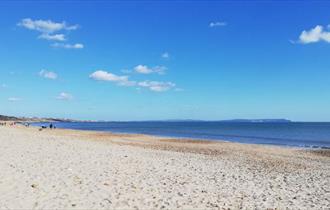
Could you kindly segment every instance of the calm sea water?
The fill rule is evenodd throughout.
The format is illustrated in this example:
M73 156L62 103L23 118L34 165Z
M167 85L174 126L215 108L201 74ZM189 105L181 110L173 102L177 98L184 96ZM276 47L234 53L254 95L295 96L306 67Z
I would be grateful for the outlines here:
M273 145L292 146L305 147L326 148L330 149L330 123L298 123L294 122L284 123L252 123L248 122L244 123L234 122L82 122L84 123L76 122L73 123L65 122L53 123L59 128L83 130L106 131L117 133L134 133L155 135L162 136L200 139L219 140L223 140L244 143L269 144ZM46 123L35 123L36 126L45 125L49 125Z

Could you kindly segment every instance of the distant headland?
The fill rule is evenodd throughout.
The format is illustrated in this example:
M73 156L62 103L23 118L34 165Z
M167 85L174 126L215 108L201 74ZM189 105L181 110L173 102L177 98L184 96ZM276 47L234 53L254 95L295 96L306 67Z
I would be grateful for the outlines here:
M293 122L293 121L286 119L240 119L220 120L206 120L186 119L170 119L166 120L148 120L136 121L139 122L224 122L251 123L284 123ZM19 117L0 115L0 121L13 121L44 122L117 122L115 121L102 121L84 120L80 120L61 118L50 118L30 117ZM126 121L129 122L135 122L133 121Z

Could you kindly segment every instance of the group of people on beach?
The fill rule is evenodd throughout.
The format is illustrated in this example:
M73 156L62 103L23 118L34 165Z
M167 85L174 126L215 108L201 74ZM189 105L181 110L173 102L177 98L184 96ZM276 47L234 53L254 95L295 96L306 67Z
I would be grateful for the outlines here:
M26 127L30 127L30 123L26 122L28 123L18 122L0 122L0 126L14 126L18 124L24 125ZM39 129L43 130L41 129L45 129L49 127L49 129L56 129L56 126L52 123L50 123L49 126L43 126L45 125L41 126L42 127Z
M8 126L13 126L17 124L16 122L8 122L10 123L4 122L0 122L0 126L5 126L10 125Z
M45 125L41 126L40 130L39 128L40 132L42 129L47 129L49 127L49 129L56 129L56 126L51 123L50 122L49 126L44 126Z
M30 123L26 122L27 123L19 122L0 122L0 126L5 126L9 125L10 126L14 126L18 124L24 125L25 127L29 127L30 125Z

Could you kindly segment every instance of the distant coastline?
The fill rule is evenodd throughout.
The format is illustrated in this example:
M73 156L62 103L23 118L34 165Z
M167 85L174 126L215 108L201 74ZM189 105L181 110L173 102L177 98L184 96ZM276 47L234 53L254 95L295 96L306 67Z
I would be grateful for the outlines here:
M179 119L157 120L138 120L140 121L132 120L125 121L99 120L79 120L63 118L50 118L28 117L18 117L12 116L0 115L0 121L14 121L35 122L238 122L238 123L242 122L247 123L247 122L256 123L286 123L293 122L293 121L286 119L239 119L219 120L209 120L187 119Z
M0 115L0 121L14 121L31 122L84 122L82 121L69 119L53 118L48 118L28 117L18 117L10 116Z
M271 123L282 122L292 122L291 120L283 119L232 119L228 120L195 120L167 120L165 121L172 122L246 122L255 122L262 123L267 122Z

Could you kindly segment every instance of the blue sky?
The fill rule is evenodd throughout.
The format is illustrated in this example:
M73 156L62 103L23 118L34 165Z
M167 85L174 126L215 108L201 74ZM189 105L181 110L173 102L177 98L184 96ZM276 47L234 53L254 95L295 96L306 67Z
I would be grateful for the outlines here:
M302 121L330 121L330 23L329 2L270 2L184 1L137 2L131 1L118 2L96 1L46 2L0 1L0 30L1 34L0 47L0 113L8 115L104 120L204 119L211 120L242 118L285 118Z

